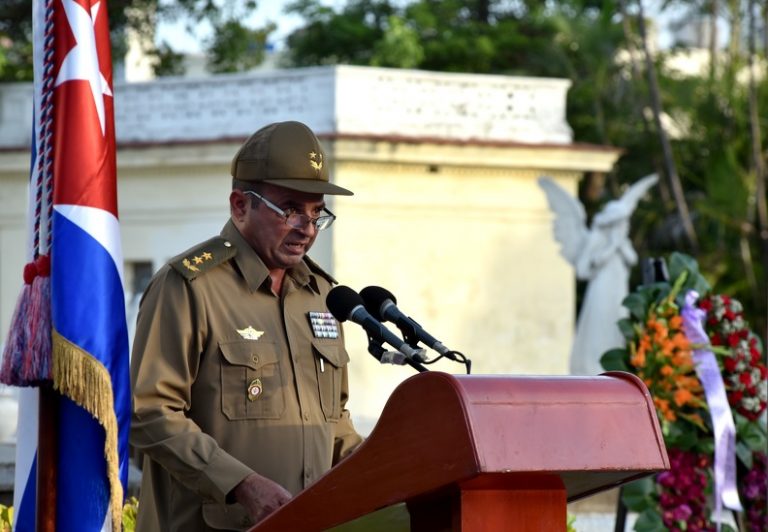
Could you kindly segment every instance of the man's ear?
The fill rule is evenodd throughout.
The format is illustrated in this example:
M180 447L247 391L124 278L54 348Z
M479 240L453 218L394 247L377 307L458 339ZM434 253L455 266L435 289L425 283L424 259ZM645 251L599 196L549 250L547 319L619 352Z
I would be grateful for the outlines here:
M250 207L249 200L244 192L238 189L233 189L230 194L229 198L231 215L234 220L241 221L245 218L247 212Z

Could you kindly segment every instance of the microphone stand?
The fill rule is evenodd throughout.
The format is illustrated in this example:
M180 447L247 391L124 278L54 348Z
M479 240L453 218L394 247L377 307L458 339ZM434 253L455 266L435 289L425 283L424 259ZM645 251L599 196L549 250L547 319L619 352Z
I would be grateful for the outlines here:
M383 358L387 358L388 351L384 349L382 343L378 342L372 337L368 336L369 343L368 348L369 353L382 363L391 363L397 365L403 365L403 362L406 363L418 371L423 372L430 371L424 365L398 352L403 358L402 362L398 362L393 359L391 360L382 360Z

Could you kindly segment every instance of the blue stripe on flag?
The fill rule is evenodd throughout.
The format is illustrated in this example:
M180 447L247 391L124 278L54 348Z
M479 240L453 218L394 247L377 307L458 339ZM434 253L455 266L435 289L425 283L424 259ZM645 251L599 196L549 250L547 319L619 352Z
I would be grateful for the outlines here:
M57 531L100 531L109 510L110 489L104 457L105 431L95 418L85 410L66 397L61 397L59 404L59 419L58 482L56 512Z
M94 238L64 216L54 210L53 222L55 235L52 258L52 317L55 330L69 341L92 355L105 366L111 377L115 411L118 425L118 455L120 466L119 474L125 493L128 473L128 446L130 415L130 395L128 341L123 290L119 272L111 256ZM104 430L91 415L68 400L63 400L61 410L60 426L61 448L58 507L70 514L73 507L85 509L92 505L92 510L104 518L101 505L102 491L99 487L106 479L104 460ZM61 512L57 517L62 530L92 530L83 525L83 512L79 512L79 528L63 528ZM70 505L63 503L66 491L76 498ZM87 492L94 495L92 502L84 502L83 497ZM109 486L107 482L104 486L108 503Z

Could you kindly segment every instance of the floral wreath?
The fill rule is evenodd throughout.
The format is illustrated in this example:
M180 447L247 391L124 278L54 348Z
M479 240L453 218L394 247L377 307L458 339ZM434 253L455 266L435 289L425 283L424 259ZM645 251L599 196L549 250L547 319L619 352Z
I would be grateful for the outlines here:
M768 530L768 473L766 415L768 399L768 375L760 339L751 331L738 301L726 295L714 294L691 257L674 252L669 259L669 273L674 282L663 281L641 286L623 301L630 315L617 323L626 341L626 348L607 351L600 360L605 370L619 370L632 372L644 381L653 397L670 459L670 470L625 486L622 490L622 499L627 508L639 514L634 526L637 531L661 530L680 531L740 530L755 532ZM722 416L712 398L712 379L702 372L704 353L711 354L717 385L724 391L723 405L734 434L729 464L722 459L724 445L714 427ZM691 328L691 315L702 316L699 336ZM729 472L734 484L729 504L726 485ZM724 501L725 507L735 510L731 515L720 511Z

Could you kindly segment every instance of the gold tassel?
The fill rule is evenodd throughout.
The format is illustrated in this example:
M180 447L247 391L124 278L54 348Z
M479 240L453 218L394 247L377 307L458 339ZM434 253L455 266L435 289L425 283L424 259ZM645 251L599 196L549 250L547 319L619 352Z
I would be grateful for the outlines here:
M90 413L105 429L105 448L104 453L107 464L107 474L111 489L110 503L111 507L113 532L120 532L122 528L122 510L123 490L119 475L119 466L117 442L118 438L117 422L114 410L114 400L111 379L108 371L97 359L76 345L70 342L54 330L52 334L53 369L53 387Z

